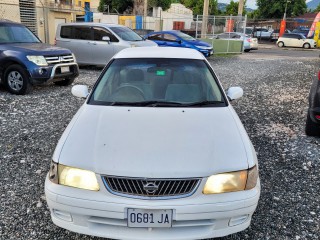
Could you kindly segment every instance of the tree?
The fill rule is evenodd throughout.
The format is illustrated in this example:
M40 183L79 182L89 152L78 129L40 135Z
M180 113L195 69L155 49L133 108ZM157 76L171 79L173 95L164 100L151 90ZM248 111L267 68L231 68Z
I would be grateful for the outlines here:
M231 0L230 4L226 6L226 13L227 15L231 15L235 16L239 14L238 13L239 2L235 2L232 0ZM246 2L245 0L244 5L243 15L246 15L246 9L245 11Z
M170 8L172 1L173 0L148 0L148 5L152 7L161 7L163 11L164 11Z
M116 0L100 0L99 4L98 11L103 12L106 10L105 7L105 6L109 6L109 11L111 12L115 12L122 13L129 7L133 8L133 0L120 0L122 1Z
M287 12L286 16L289 17L293 17L298 16L304 14L307 10L306 0L257 0L257 4L259 11L259 17L262 18L282 18L284 14L285 10L285 6L287 5Z
M180 2L186 6L188 8L192 9L194 15L202 15L203 13L203 8L204 0L181 0ZM219 13L218 10L218 0L210 0L209 3L209 15L216 15Z

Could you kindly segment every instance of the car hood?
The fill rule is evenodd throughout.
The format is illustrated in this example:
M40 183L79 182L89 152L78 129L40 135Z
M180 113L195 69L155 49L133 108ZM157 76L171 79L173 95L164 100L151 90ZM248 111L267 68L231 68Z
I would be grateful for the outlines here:
M184 40L185 42L193 45L200 46L212 47L210 44L203 41L198 40L194 41L188 41Z
M96 106L84 104L67 128L59 142L53 157L53 160L61 164L89 170L105 175L157 178L165 178L202 177L217 173L247 169L249 165L247 154L252 155L254 151L246 149L245 145L249 146L251 143L246 134L241 128L241 123L231 107L203 108L157 108Z
M22 51L28 54L36 54L45 56L48 55L54 55L71 54L71 52L70 50L54 46L48 44L38 43L18 43L14 44L7 45L10 46L10 50L17 51L21 52Z
M158 46L155 42L148 40L145 40L141 41L130 41L130 44L137 47L149 47L156 46L154 47Z

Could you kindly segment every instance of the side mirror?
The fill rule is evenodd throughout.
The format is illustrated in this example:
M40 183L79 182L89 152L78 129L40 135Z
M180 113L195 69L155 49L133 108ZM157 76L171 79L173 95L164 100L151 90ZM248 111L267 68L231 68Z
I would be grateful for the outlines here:
M106 36L103 36L102 39L102 41L105 41L110 42L110 37Z
M76 85L72 87L71 91L74 96L81 98L85 98L87 97L89 93L88 88L86 85Z
M243 95L243 89L240 87L230 87L227 91L227 95L230 101L231 101L241 98Z

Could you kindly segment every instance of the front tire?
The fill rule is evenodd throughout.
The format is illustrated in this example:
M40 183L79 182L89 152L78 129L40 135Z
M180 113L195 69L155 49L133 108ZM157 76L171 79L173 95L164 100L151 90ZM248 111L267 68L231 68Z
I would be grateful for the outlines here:
M320 136L320 125L318 125L312 121L310 117L310 113L308 113L306 123L305 132L307 136Z
M283 46L284 48L284 43L282 42L278 42L278 47L282 48Z
M65 80L54 82L54 84L61 86L66 86L70 85L74 82L75 78L66 78Z
M26 70L21 65L16 64L12 65L11 65L5 70L4 75L4 82L5 86L9 92L15 94L19 95L23 95L30 92L32 90L32 86L29 79L29 76Z
M251 50L249 49L245 49L244 52L249 52Z
M310 49L311 47L312 46L308 43L304 43L306 44L303 44L303 48L306 49Z

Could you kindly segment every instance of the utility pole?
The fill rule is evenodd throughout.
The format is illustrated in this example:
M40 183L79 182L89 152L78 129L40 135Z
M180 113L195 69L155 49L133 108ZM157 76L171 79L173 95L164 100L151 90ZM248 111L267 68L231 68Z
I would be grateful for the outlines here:
M209 6L209 0L204 0L203 11L202 25L201 32L201 38L205 38L206 36L208 20Z
M143 28L146 29L147 14L148 8L148 0L144 0L144 15Z

